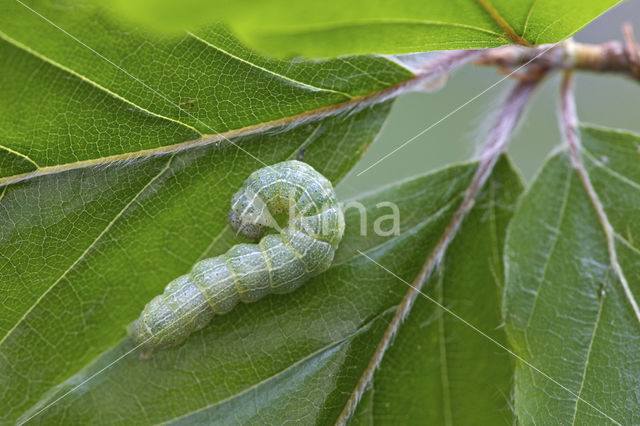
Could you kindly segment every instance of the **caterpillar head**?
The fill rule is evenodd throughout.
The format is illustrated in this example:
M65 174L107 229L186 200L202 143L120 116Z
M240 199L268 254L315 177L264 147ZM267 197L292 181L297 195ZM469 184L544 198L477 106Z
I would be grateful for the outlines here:
M273 226L273 219L270 215L269 210L260 196L249 190L242 188L233 196L231 208L228 215L228 222L231 226L238 234L250 239L257 239L261 238L265 231L266 227Z
M233 229L239 234L247 238L252 239L257 239L261 238L265 231L266 226L256 223L254 223L250 220L245 217L240 216L237 212L232 209L229 211L228 218L228 222Z

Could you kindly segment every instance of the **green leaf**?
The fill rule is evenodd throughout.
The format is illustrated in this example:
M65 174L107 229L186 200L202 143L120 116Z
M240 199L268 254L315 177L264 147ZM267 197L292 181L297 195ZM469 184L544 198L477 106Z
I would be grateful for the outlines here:
M374 377L373 385L359 406L356 416L357 424L512 424L513 413L510 407L510 399L514 369L511 355L483 336L424 297L420 296ZM499 163L487 188L476 201L475 207L465 219L458 234L451 243L439 268L430 281L425 284L423 292L505 346L506 338L502 324L500 303L503 289L502 251L506 230L523 187L517 176L509 168L507 161Z
M309 62L268 60L251 53L218 27L192 35L168 38L141 32L130 25L114 21L93 7L44 2L28 3L57 27L15 1L2 4L8 13L0 14L0 221L0 422L13 422L44 397L46 392L78 373L101 354L112 349L125 335L125 325L138 316L143 306L172 279L188 271L198 259L220 253L239 240L227 228L225 219L232 194L249 174L260 167L300 155L335 183L342 179L373 140L392 105L375 98L414 75L394 62L377 56Z
M391 186L359 199L366 211L365 236L361 235L361 216L357 208L346 209L346 234L332 268L289 296L269 296L256 304L240 306L230 313L216 318L211 325L193 335L181 346L157 352L152 361L141 361L131 350L132 342L124 337L124 326L137 316L145 302L166 283L159 265L168 259L146 253L143 259L129 258L125 273L112 263L116 248L105 247L106 253L82 271L77 281L84 283L65 292L61 286L55 300L66 308L57 314L67 317L55 324L61 335L76 334L66 345L47 336L57 347L56 353L42 343L31 345L23 333L21 341L7 347L25 357L29 349L29 367L18 370L31 376L24 382L27 388L3 397L4 408L22 421L47 408L31 421L43 423L159 423L281 423L288 420L309 423L334 423L382 335L407 286L357 252L361 250L408 281L413 279L424 259L410 254L428 252L435 246L461 200L475 169L474 163L453 167ZM484 228L492 225L491 212L499 211L496 217L505 218L520 184L507 162L502 162L472 217ZM32 360L58 353L68 364L73 363L78 372L67 378L42 387L42 374L53 367ZM377 206L382 201L395 202L401 212L400 235L383 237L374 233L375 221L389 214L389 208ZM94 315L67 315L68 311L87 305L88 310L99 309L96 300L110 315L110 321L98 335ZM89 351L85 338L95 343L107 340L111 343L103 352L80 357L64 353L73 341L74 350ZM94 280L100 260L119 285L110 290ZM485 265L495 264L495 253L481 245L475 259ZM44 333L40 328L55 320L44 311L32 330ZM4 360L1 377L16 381L19 377ZM23 395L35 393L36 385L41 389L37 399L15 408ZM94 302L81 300L74 292L88 291L93 286ZM142 295L141 277L146 275L155 283ZM216 246L214 253L223 251L233 242L227 237ZM185 239L190 227L186 222L176 232ZM140 229L132 240L142 239L147 229ZM114 247L122 245L125 239L113 236ZM148 216L153 208L144 208L146 221L157 222ZM496 295L495 282L489 279L490 294ZM129 224L135 229L141 220Z
M350 57L326 61L283 61L267 59L249 51L219 27L203 28L196 32L169 37L141 32L128 24L114 21L98 8L87 5L68 8L61 4L42 1L29 2L30 9L12 0L5 5L7 12L0 15L0 67L1 111L0 182L11 181L25 172L50 173L73 167L106 164L187 149L228 139L236 141L243 136L294 126L371 104L370 98L414 76L410 71L383 57Z
M507 271L505 309L507 330L514 349L524 360L518 363L516 374L515 408L522 423L599 424L608 423L637 424L640 420L640 404L637 394L640 382L640 321L634 309L640 295L640 252L637 247L640 236L640 171L638 167L640 136L611 130L583 127L582 160L597 197L591 197L565 150L549 159L519 206L509 229L505 252ZM596 206L602 205L604 216L599 215ZM612 232L611 248L607 237L608 230ZM535 371L526 362L540 371Z
M438 50L488 48L510 43L531 44L556 43L574 34L602 13L619 2L618 0L466 0L456 1L444 0L418 1L414 0L384 1L357 0L348 2L332 0L317 2L282 0L258 1L215 1L193 0L179 4L168 0L119 1L109 6L128 18L156 29L172 29L195 28L214 19L227 23L248 44L268 53L280 56L301 55L315 57L368 53L387 53L391 54Z

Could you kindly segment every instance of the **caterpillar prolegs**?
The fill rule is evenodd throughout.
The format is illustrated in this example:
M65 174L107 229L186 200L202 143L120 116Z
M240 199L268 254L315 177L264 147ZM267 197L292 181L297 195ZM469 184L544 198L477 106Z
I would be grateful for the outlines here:
M265 235L258 244L237 244L220 256L202 260L195 264L191 272L174 280L167 285L163 294L157 296L146 305L139 318L128 327L129 333L146 353L181 343L193 332L206 326L214 316L227 313L239 302L254 302L271 293L281 294L293 291L310 278L329 269L344 231L344 219L332 183L310 166L300 161L286 161L257 170L248 177L232 199L232 205L227 221L240 235L254 239L260 238L269 227L280 233Z

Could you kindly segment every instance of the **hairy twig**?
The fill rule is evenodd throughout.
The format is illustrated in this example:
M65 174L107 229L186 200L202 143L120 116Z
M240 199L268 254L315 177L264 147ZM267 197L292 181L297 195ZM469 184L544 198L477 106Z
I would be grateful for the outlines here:
M640 67L638 47L633 38L633 34L630 26L626 26L624 31L626 42L612 41L601 44L586 44L567 40L550 48L546 45L532 47L508 46L487 50L473 62L478 65L494 66L504 69L512 69L527 64L526 74L537 73L541 71L550 72L570 69L603 73L615 73L631 77L640 81Z
M521 81L516 84L504 102L488 135L478 158L479 163L474 175L457 210L453 215L437 244L429 254L421 270L413 282L396 311L377 347L367 367L360 378L337 421L339 425L345 424L352 415L360 399L372 380L374 374L388 348L399 330L401 325L410 312L417 298L421 294L422 288L444 255L448 246L453 239L463 220L474 204L476 198L494 167L501 153L505 151L511 136L525 108L541 79L528 81Z

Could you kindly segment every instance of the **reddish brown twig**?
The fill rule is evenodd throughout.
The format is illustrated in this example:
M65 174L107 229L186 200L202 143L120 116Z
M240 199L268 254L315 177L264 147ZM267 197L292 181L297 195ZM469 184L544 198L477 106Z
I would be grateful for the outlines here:
M611 41L600 44L590 44L580 43L568 40L553 46L546 45L533 47L513 46L508 46L487 50L474 60L475 64L485 66L495 66L502 72L519 80L530 78L534 80L541 74L564 70L572 70L622 74L640 81L640 48L635 40L631 26L627 23L623 29L625 42ZM510 70L525 66L522 73L510 73Z

